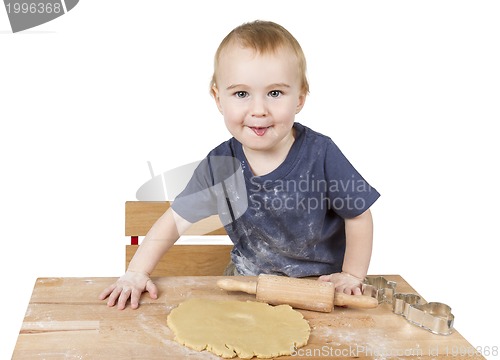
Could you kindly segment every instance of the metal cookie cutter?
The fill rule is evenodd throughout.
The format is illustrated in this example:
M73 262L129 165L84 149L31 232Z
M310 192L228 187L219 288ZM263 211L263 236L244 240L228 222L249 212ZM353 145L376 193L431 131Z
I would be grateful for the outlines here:
M451 312L451 308L445 304L437 302L430 302L430 303L419 305L411 305L408 312L406 319L410 322L427 330L435 334L444 335L450 335L453 331L454 316Z
M437 302L422 304L420 296L413 294L408 294L396 293L393 297L393 312L406 318L411 323L429 331L432 333L442 335L450 335L453 331L454 316L451 312L451 308L445 304Z
M387 302L388 303L392 303L392 299L395 292L396 287L397 283L393 281L389 281L381 276L373 277L369 276L366 277L362 286L362 291L363 295L368 295L373 297L377 299L379 303Z
M393 307L393 312L398 315L401 315L406 318L409 312L410 306L417 305L421 303L421 297L415 294L407 293L397 293L393 295L393 299L392 303Z

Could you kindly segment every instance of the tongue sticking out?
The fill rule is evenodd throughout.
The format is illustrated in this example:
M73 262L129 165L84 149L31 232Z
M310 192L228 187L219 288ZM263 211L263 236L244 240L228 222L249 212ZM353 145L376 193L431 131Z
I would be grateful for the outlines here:
M252 129L255 133L255 134L259 136L263 136L266 132L268 128L266 127L252 127Z

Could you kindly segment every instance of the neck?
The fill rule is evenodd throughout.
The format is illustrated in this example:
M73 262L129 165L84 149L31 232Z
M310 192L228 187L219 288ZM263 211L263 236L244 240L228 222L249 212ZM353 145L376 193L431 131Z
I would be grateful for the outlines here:
M243 150L252 171L255 176L262 176L270 173L280 166L285 160L295 140L295 130L292 129L289 136L285 137L281 142L271 149L261 150L253 149L243 146Z

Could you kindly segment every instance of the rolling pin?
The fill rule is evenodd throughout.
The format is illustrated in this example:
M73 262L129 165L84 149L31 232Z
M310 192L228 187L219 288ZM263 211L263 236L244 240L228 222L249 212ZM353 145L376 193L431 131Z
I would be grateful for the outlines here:
M348 295L343 293L335 292L335 287L333 283L315 280L292 278L281 276L260 274L256 282L249 282L239 281L227 278L223 279L217 281L217 285L222 289L229 291L241 291L250 294L255 294L257 300L274 305L287 304L295 308L310 310L321 312L332 312L334 304L340 306L346 306L354 308L374 308L378 306L378 300L370 296L358 295Z

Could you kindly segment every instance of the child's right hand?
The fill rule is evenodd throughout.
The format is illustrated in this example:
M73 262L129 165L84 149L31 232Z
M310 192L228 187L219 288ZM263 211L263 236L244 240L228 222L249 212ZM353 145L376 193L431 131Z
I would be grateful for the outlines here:
M105 300L109 295L107 305L111 307L117 303L120 310L124 309L129 298L130 298L131 308L133 309L137 309L139 305L139 301L141 294L145 291L149 292L151 299L157 299L158 295L158 290L155 284L153 283L148 274L140 272L128 271L112 285L105 289L99 296L99 300Z
M335 289L338 292L342 292L349 295L363 295L361 290L362 286L362 279L356 277L348 273L342 272L340 273L336 273L328 275L322 275L317 279L321 281L330 282L334 283Z

